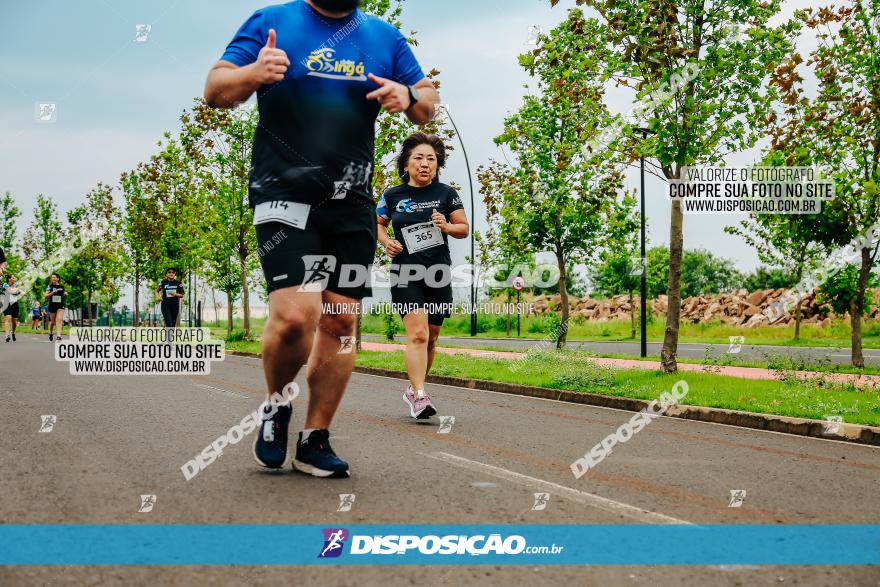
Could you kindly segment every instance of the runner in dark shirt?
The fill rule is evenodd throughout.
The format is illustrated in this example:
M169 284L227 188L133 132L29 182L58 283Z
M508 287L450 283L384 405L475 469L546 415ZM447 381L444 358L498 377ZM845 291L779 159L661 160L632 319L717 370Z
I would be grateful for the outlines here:
M166 328L172 328L176 327L180 309L180 299L184 297L184 290L181 282L176 279L176 270L169 268L166 273L166 278L162 280L156 290L156 298L160 303L161 310L164 322Z
M44 297L48 302L49 324L49 340L52 341L53 339L62 340L63 319L65 312L65 303L64 298L69 295L61 283L59 274L51 274L49 286L45 289Z
M444 319L450 316L453 299L452 292L451 257L447 237L466 238L470 229L460 197L453 188L439 181L438 171L445 165L446 153L442 138L416 133L405 141L398 162L398 171L405 184L388 189L377 205L379 240L392 260L391 272L392 278L391 296L396 311L400 313L407 333L406 362L410 383L403 395L413 418L426 419L436 414L436 409L424 388L425 380L433 362L436 344ZM388 233L389 224L393 229L396 238L391 239ZM424 277L415 277L420 272Z
M375 207L371 193L376 120L381 108L390 113L405 113L415 124L427 123L435 116L440 97L416 60L404 36L393 26L358 10L359 0L297 0L259 10L241 27L209 75L204 92L208 105L231 108L257 92L260 123L255 133L249 191L263 270L268 284L270 313L261 341L269 396L282 393L305 363L322 367L308 372L310 406L293 462L295 469L318 477L348 477L350 468L330 447L328 431L354 366L354 353L339 351L351 342L360 300L371 294L369 283L341 284L343 267L367 270L372 265L376 236ZM282 467L287 457L287 430L292 412L290 406L272 407L267 401L254 455L264 467ZM313 280L310 269L323 259L321 279ZM322 304L343 309L338 313L322 315Z

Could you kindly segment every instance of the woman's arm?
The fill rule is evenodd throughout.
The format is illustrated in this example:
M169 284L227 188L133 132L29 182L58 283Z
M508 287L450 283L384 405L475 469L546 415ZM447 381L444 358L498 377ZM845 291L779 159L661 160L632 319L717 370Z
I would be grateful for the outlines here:
M446 217L434 209L432 219L441 231L443 233L457 239L464 239L469 235L470 229L466 214L463 209L453 211L450 215L450 221L446 222Z
M380 243L385 249L388 255L393 258L400 254L403 250L402 244L398 241L390 238L388 234L389 221L381 217L377 217L378 239Z

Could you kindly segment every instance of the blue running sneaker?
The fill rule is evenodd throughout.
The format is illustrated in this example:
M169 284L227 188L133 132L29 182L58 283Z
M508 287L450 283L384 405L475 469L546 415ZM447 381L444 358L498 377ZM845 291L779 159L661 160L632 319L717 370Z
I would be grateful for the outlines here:
M254 446L254 456L258 463L265 467L273 469L281 468L286 460L288 439L288 428L292 413L292 407L288 405L276 405L277 412L272 415L272 405L267 401L261 406L262 420Z
M304 444L301 432L293 464L294 469L313 476L325 478L329 477L338 478L349 478L349 465L335 454L329 442L329 431L325 429L313 430Z

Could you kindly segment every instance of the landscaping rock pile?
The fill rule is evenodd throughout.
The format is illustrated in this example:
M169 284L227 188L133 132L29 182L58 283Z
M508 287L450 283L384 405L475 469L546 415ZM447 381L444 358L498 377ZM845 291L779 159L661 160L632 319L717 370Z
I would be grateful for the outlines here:
M762 312L783 296L785 289L751 291L743 289L730 293L706 295L683 299L681 309L681 321L693 323L706 323L718 320L725 324L749 328L757 326L770 325L769 317ZM582 316L588 320L600 323L616 320L629 320L631 307L629 295L619 295L609 299L570 298L570 317ZM816 304L815 293L803 298L801 306L803 324L811 324L828 327L833 319L849 317L835 315L827 305ZM558 312L561 308L560 296L541 295L532 300L534 314L542 315L550 310ZM668 301L664 294L648 302L655 315L666 313ZM873 290L868 293L874 296L875 302L870 313L871 318L880 318L880 290ZM793 309L792 314L784 316L772 325L783 326L794 322ZM640 304L640 296L634 296L632 302L638 311Z

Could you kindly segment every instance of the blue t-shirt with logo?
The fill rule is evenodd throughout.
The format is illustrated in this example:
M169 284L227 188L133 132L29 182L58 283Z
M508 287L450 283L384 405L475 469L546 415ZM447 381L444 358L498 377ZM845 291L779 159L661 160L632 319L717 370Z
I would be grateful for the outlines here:
M434 208L446 217L447 222L451 221L452 212L463 209L463 204L457 192L451 186L436 181L425 187L415 187L408 184L392 187L383 194L377 205L377 215L385 220L390 221L395 234L395 239L402 244L404 249L393 261L393 265L414 264L429 266L441 264L451 265L451 257L447 235L443 234L436 246L429 246L414 253L410 251L404 234L407 228L432 222L432 216ZM410 241L420 247L431 243L419 243L420 237L412 234Z
M286 52L291 63L283 81L260 88L257 92L260 122L255 132L249 194L251 205L280 200L319 204L331 199L364 198L372 201L372 171L375 143L375 122L381 108L376 100L367 100L366 95L379 87L367 78L369 73L407 85L415 84L426 77L404 36L393 26L358 10L348 17L335 19L322 16L303 0L295 0L289 3L267 7L257 11L243 24L220 59L241 67L254 63L267 42L269 29L277 31L276 47Z

